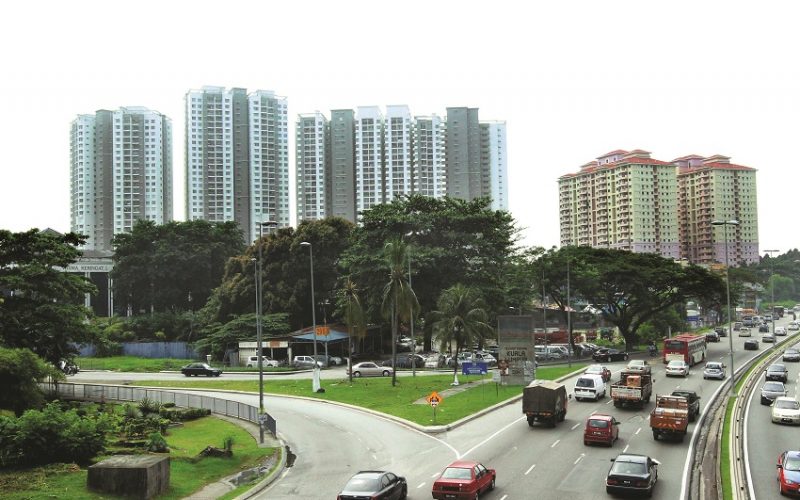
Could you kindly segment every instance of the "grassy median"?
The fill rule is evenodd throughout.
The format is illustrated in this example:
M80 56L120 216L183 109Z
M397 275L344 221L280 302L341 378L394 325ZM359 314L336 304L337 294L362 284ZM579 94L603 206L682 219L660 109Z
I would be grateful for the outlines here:
M493 383L490 376L472 376L458 375L461 391L451 395L443 391L452 388L453 373L412 377L398 377L396 387L391 386L391 377L357 378L351 385L348 379L334 380L321 380L325 393L312 393L311 379L293 380L264 380L264 391L268 394L302 396L349 404L378 411L406 419L421 425L434 425L452 423L464 417L520 394L523 386L505 386ZM207 390L228 390L258 393L258 381L224 380L209 381L140 381L133 384L140 386L186 388L199 388ZM543 379L555 379L586 366L583 362L570 368L566 366L540 367L537 371L537 377ZM443 400L436 409L435 422L432 408L426 404L414 404L434 391L443 395Z

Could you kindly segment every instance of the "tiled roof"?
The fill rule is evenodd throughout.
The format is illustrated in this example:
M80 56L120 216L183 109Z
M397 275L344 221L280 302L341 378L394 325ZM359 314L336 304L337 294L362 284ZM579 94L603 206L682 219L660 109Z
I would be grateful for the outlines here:
M618 149L607 153L603 155L596 157L598 158L602 158L613 155L620 154L626 154L629 152L625 150Z
M727 163L706 163L694 167L680 168L678 174L679 175L686 175L707 170L730 170L751 171L755 171L755 168L735 164Z

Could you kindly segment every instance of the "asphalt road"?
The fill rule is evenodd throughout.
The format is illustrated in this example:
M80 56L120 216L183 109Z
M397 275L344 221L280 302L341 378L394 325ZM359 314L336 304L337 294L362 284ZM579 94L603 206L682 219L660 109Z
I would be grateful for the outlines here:
M407 478L410 498L429 498L432 482L445 466L457 458L475 459L498 471L497 489L487 497L502 500L533 498L554 499L577 497L584 499L606 498L604 480L612 458L622 452L651 455L662 463L653 498L676 500L682 491L691 435L683 443L653 440L648 421L655 400L641 410L613 408L609 396L598 402L570 402L567 418L555 428L529 427L518 403L501 408L443 434L428 435L374 414L314 401L266 396L265 404L278 423L279 433L296 457L293 466L259 498L333 498L353 473L363 469L387 469ZM666 378L659 358L648 358L654 361L654 393L665 394L679 388L694 390L701 396L702 411L723 382L702 379L702 365L695 366L688 378ZM582 434L585 419L593 412L610 413L621 421L619 441L611 448L583 445ZM81 372L74 381L119 381L149 378L185 379L175 374L116 374ZM723 338L721 343L709 343L708 359L729 363L728 338ZM744 339L734 336L734 350L737 366L758 353L741 349ZM257 404L257 396L225 394L226 398ZM614 381L625 362L608 363ZM774 460L770 459L770 477L774 477ZM565 382L571 393L574 378Z
M753 499L779 498L777 480L776 466L778 455L785 450L800 450L800 442L798 442L798 429L794 426L782 424L772 424L771 419L771 406L760 405L760 389L764 381L764 376L762 371L755 389L747 403L748 407L745 417L745 438L747 446L748 467L750 471ZM789 372L789 378L787 384L788 396L800 399L800 363L786 362L785 364ZM796 338L787 342L786 347L796 344L800 340ZM781 320L776 325L787 325L788 321ZM783 363L779 358L776 362Z

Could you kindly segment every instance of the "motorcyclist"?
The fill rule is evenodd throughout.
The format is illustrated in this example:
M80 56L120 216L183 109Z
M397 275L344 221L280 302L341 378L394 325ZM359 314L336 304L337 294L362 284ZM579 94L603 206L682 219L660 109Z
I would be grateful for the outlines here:
M657 348L655 342L651 340L648 345L648 351L651 357L653 357L657 355Z

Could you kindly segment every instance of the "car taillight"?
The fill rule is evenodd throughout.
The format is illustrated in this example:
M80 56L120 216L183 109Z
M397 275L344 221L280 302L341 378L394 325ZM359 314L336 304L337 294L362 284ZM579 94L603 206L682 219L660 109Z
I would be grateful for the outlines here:
M646 487L648 486L648 482L646 481L637 481L636 486L639 487Z
M618 481L613 479L607 479L607 481L606 481L608 485L614 485L618 484Z

